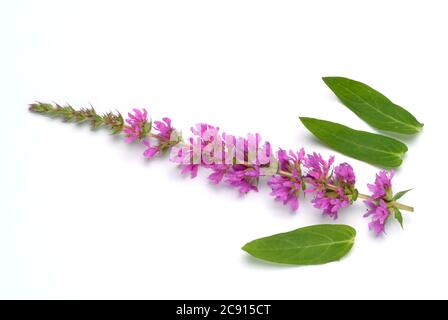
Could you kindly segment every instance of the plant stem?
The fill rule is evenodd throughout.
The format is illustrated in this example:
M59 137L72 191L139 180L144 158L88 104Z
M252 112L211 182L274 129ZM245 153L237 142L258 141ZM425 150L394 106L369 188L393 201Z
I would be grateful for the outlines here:
M411 212L414 212L414 208L410 206L405 205L394 201L393 203L392 201L393 204L396 208Z

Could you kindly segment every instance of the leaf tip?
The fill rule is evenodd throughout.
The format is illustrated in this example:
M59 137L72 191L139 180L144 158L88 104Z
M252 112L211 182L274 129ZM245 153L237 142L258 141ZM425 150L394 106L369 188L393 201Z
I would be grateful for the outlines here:
M321 79L329 86L330 86L336 81L352 80L347 78L339 76L325 76Z
M311 119L313 119L309 117L305 117L301 116L303 117L299 117L299 119L306 127L306 123Z
M327 86L329 86L332 79L336 78L335 77L329 76L325 76L321 78L326 85L327 83Z
M421 132L424 126L424 123L419 122L417 127L416 128L417 132Z
M241 251L242 250L250 254L250 242L247 243L241 247Z

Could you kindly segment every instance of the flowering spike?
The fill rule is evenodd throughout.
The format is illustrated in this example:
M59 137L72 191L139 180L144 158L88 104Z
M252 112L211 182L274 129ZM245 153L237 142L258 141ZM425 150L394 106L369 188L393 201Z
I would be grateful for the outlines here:
M413 208L396 202L409 190L393 194L391 181L395 172L380 171L376 176L374 184L367 185L372 195L361 194L355 187L356 177L352 167L346 162L333 167L334 157L325 160L318 152L306 155L303 148L297 152L281 150L275 153L268 142L261 144L260 134L249 134L245 139L219 132L219 128L202 123L190 129L194 135L184 142L179 131L173 127L171 119L166 117L159 121L152 122L145 109L134 109L125 120L119 112L99 115L93 107L76 110L70 105L65 106L37 102L30 105L30 111L54 117L62 118L65 122L90 123L92 128L107 127L113 134L124 133L127 142L139 141L145 147L144 156L150 158L171 150L170 160L179 164L183 173L188 173L193 178L197 176L199 167L209 169L213 172L207 177L214 185L223 182L237 189L242 194L258 190L258 183L263 176L269 176L267 183L275 199L290 207L294 211L299 208L299 194L314 193L313 206L322 210L323 214L334 219L338 218L339 210L352 204L359 198L364 199L368 209L364 217L372 217L368 227L377 235L384 233L386 221L393 215L402 226L403 218L400 209L413 212Z

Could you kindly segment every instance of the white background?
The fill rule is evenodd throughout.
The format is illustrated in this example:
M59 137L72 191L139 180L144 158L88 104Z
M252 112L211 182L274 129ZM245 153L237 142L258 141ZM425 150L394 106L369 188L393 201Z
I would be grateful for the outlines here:
M448 25L446 1L148 1L0 1L1 190L0 197L0 298L419 298L447 298L448 278L446 188L446 139L448 51L446 39ZM314 267L289 267L266 264L250 258L239 248L252 239L317 223L332 223L304 200L300 212L292 214L289 209L273 201L267 186L243 198L227 187L213 188L206 180L205 171L196 181L181 176L178 169L165 158L145 161L140 145L128 145L104 131L93 132L85 126L70 125L29 113L26 105L34 101L55 101L85 108L91 102L100 112L116 109L125 114L132 107L147 107L154 120L168 115L185 135L192 124L206 121L238 136L257 130L276 147L321 151L326 157L334 153L314 140L298 121L300 115L333 120L361 129L374 131L339 103L320 78L329 75L345 76L366 82L415 114L426 125L420 135L405 139L410 149L394 181L396 191L415 187L402 201L417 208L414 214L406 214L404 232L395 221L387 226L388 235L376 238L368 231L362 202L343 212L338 222L353 225L359 233L351 254L340 262ZM356 168L360 191L366 191L366 183L373 181L377 168L337 154L337 162L348 161Z

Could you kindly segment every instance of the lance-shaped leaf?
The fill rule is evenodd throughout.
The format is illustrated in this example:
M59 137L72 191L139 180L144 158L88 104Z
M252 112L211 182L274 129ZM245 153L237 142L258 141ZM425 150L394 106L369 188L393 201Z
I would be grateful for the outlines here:
M400 210L398 208L394 207L393 209L394 211L394 215L395 219L399 222L402 229L403 229L403 219L402 214Z
M258 239L247 243L242 249L257 258L268 261L277 263L299 265L317 265L339 260L345 256L351 249L354 243L356 232L352 227L345 225L327 225L323 224L306 227L287 232L274 235Z
M401 165L404 155L408 150L406 145L395 139L381 135L352 129L346 126L333 122L317 119L304 117L300 117L301 121L308 130L324 143L333 149L343 154L362 161L388 168L397 167Z
M374 128L381 130L405 134L414 134L422 130L423 124L418 121L412 114L400 106L395 104L382 94L365 84L357 81L342 77L324 77L323 80L342 102L347 107L362 119Z
M396 200L395 201L399 199L403 196L408 192L412 190L413 189L407 189L409 190L401 191L395 194L392 200Z

